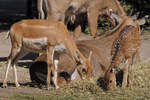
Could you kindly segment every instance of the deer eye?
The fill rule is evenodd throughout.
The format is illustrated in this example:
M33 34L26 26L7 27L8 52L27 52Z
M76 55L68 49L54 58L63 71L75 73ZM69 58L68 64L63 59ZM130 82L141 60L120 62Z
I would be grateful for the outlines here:
M112 83L112 80L108 81L111 83Z

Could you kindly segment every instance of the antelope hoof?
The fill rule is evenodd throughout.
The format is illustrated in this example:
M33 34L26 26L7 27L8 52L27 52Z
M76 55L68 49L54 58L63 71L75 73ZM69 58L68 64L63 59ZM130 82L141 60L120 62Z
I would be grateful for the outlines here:
M5 88L7 87L7 84L4 84L0 87Z

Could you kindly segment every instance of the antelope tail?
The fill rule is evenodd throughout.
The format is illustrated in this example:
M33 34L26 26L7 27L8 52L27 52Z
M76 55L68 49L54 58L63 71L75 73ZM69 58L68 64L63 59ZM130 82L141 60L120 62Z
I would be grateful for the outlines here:
M6 39L8 39L10 35L10 31L8 31L7 34Z

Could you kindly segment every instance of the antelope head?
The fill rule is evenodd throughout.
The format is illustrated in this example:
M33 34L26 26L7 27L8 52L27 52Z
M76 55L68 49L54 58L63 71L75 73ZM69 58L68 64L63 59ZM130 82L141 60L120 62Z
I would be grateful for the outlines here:
M116 86L116 73L117 71L115 67L113 67L105 73L104 80L106 84L106 88L107 90L111 89Z
M84 61L80 59L80 60L77 64L77 70L79 74L81 79L89 79L90 77L90 75L92 71L92 67L91 60L92 52L90 52L89 57L85 59L84 60Z

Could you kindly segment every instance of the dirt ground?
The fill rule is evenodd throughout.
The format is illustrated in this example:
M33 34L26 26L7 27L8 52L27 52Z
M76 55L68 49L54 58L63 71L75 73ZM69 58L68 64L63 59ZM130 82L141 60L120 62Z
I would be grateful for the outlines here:
M7 88L0 88L0 95L0 100L3 100L1 97L9 96L10 95L19 93L22 94L41 94L41 93L46 95L48 92L45 87L43 90L43 88L41 89L38 87L34 86L34 89L32 86L29 74L28 66L31 64L33 59L31 60L32 55L29 56L31 57L26 57L26 58L19 61L19 67L17 67L17 68L19 83L21 83L21 87L18 88L14 87L14 85L12 69L10 69L10 72L8 78L9 87ZM1 87L4 75L4 71L6 67L5 68L6 58L9 54L11 45L10 43L10 40L6 38L7 36L7 32L6 30L4 31L0 31L0 85ZM142 38L140 50L140 61L144 62L146 63L150 61L150 31L144 31L144 35L143 33Z

